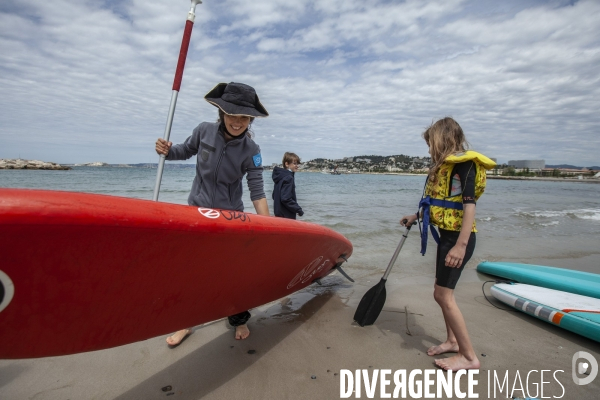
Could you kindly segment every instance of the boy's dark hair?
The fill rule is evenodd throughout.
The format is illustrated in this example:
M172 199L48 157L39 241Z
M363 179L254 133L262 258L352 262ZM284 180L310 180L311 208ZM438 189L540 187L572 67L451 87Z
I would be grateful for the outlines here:
M286 163L286 162L290 164L294 162L295 160L299 165L301 161L299 157L299 156L294 153L290 152L286 152L283 157L282 164L282 165L285 169Z

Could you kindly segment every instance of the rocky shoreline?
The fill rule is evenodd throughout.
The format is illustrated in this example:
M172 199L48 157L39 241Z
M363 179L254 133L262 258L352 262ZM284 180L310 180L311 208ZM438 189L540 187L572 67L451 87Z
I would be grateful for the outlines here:
M0 169L21 169L44 170L69 170L73 168L65 166L55 163L36 160L12 159L0 159Z

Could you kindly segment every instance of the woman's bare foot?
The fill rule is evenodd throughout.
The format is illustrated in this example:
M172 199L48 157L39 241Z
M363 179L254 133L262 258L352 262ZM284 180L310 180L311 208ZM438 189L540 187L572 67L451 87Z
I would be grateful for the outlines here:
M480 369L480 362L476 357L471 361L466 358L461 354L448 358L436 359L435 364L440 368L453 371L473 369Z
M459 351L459 347L457 343L455 342L451 342L447 341L437 346L433 346L428 349L427 352L428 355L431 356L442 354L450 352L457 352Z
M235 327L235 339L237 340L241 340L245 339L249 336L250 332L246 324L238 326Z
M172 335L168 337L167 337L166 341L168 345L173 347L177 346L192 332L191 329L184 329L179 331L178 331Z

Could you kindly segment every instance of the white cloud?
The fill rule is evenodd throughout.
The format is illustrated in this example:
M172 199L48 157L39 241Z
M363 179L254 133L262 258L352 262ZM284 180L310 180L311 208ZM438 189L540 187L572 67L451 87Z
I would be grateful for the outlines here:
M420 133L434 119L452 114L461 124L475 148L501 160L543 157L549 163L599 165L600 143L597 138L600 66L600 3L590 0L571 3L556 1L414 1L341 0L293 2L286 0L206 1L198 8L171 138L181 142L201 120L215 120L217 111L202 98L218 82L240 81L253 85L272 116L253 125L266 162L277 162L284 151L294 151L305 160L318 157L335 158L365 154L428 154ZM163 133L182 34L189 5L155 0L118 2L84 2L68 0L22 2L5 0L0 7L0 158L32 158L64 162L156 162L153 143Z

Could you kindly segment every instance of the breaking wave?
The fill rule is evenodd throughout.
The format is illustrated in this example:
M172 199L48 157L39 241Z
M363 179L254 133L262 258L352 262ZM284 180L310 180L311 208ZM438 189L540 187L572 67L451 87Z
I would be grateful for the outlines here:
M526 218L531 219L558 219L562 218L583 219L587 220L600 221L600 209L575 209L573 210L551 211L547 210L539 211L538 210L532 211L517 211L516 214L517 216ZM559 222L555 221L557 223Z

